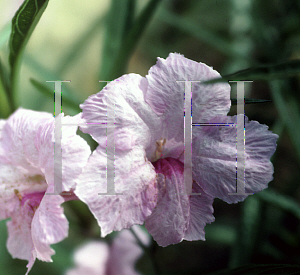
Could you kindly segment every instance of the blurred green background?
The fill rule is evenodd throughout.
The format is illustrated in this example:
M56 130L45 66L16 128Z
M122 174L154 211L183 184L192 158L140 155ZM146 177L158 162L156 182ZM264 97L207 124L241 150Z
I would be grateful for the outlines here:
M152 256L156 261L161 274L207 274L227 268L231 269L250 264L300 264L300 124L300 83L299 64L291 68L288 62L300 59L300 0L163 0L159 1L133 0L70 1L62 0L50 0L25 49L17 81L16 96L21 107L53 113L53 83L45 83L50 80L72 80L63 84L63 113L73 115L78 112L78 103L82 103L88 96L99 91L102 87L98 80L111 80L125 73L133 72L145 76L158 57L166 58L170 52L178 52L193 60L205 63L225 75L248 68L255 68L262 65L269 66L252 83L246 84L246 97L273 100L268 103L245 105L245 112L249 119L268 125L272 131L279 135L276 152L272 159L274 166L274 179L267 190L249 197L242 203L231 205L215 198L214 205L216 221L206 227L206 241L185 242L165 248L159 247L154 243L151 249ZM30 274L62 274L73 265L72 254L78 245L99 235L97 224L82 202L68 202L63 205L70 224L69 237L60 243L52 246L56 252L51 263L36 262ZM9 52L8 42L11 29L11 20L22 1L0 0L0 57L4 68L9 68L8 58ZM7 234L5 221L0 221L0 274L25 274L27 261L12 260L6 249ZM2 82L0 89L0 117L5 118L10 114ZM146 255L136 265L142 274L153 274L150 258ZM275 74L277 62L285 64L279 74ZM232 83L232 97L236 96L236 86ZM236 107L232 106L230 115L236 114ZM30 79L37 81L35 87ZM106 241L113 239L111 234ZM222 271L218 274L228 274Z

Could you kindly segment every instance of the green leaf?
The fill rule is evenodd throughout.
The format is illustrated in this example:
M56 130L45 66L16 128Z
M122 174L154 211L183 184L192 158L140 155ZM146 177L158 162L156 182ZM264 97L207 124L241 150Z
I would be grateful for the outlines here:
M261 66L247 69L236 72L235 73L223 76L220 78L213 79L208 81L204 81L205 84L210 84L220 82L226 82L230 80L236 81L243 80L267 80L290 77L295 75L300 74L300 60L291 60L293 61L288 61L276 64Z
M286 126L288 133L294 147L295 151L297 155L298 162L300 165L300 128L294 125L300 125L300 119L299 104L295 96L289 93L287 98L284 97L284 93L286 93L286 87L287 83L280 81L274 81L270 83L273 101L280 117L280 118Z
M24 57L24 63L34 71L36 78L37 79L41 79L47 81L56 80L61 78L59 74L57 74L57 71L52 71L47 68L40 63L35 57L28 54ZM63 92L63 96L68 98L72 98L74 102L83 102L84 98L78 98L79 92L74 87L70 88L70 85L64 85Z
M285 196L281 194L275 192L269 189L268 189L256 194L256 198L257 198L265 202L283 210L291 213L300 220L300 204L295 201L292 197Z
M16 13L12 20L12 29L9 46L10 48L10 54L9 59L11 67L15 67L14 66L22 50L26 44L31 34L38 22L48 3L48 0L25 0Z
M49 86L51 86L42 83L36 80L31 78L30 81L33 86L39 91L43 94L47 96L47 97L51 97L53 99L54 92L53 91ZM64 96L63 98L62 96L62 105L66 105L70 107L79 112L82 110L78 107L80 103L73 100L72 98Z
M264 212L262 209L262 205L260 201L254 196L250 196L242 203L243 214L242 214L236 242L234 248L230 264L231 267L236 267L245 264L249 263L253 254L255 250L255 247L257 243L258 234L263 232L259 232L260 225L262 221L262 216Z
M214 34L212 30L207 29L205 26L199 25L199 22L195 23L189 19L176 15L172 13L167 10L164 10L159 19L170 25L177 28L182 31L194 37L199 40L204 42L211 46L215 49L224 54L228 56L239 57L246 59L246 57L240 53L234 50L230 42L223 38L218 35Z
M257 99L245 98L245 99L245 104L249 104L262 103L273 102L270 100ZM235 98L231 98L231 104L233 105L237 105L237 99Z
M19 68L20 58L21 60L22 53L29 39L39 20L47 6L49 0L25 0L16 13L12 20L12 28L9 45L10 53L9 57L9 61L11 68L11 82L10 93L12 93L13 97L14 104L16 104L17 99L16 92L16 88L17 76Z
M9 77L6 69L2 63L0 58L0 99L1 105L0 111L1 117L5 118L8 117L13 110L12 98L10 97L9 90Z
M107 17L107 24L105 38L105 42L103 48L101 64L100 75L100 80L111 80L108 78L116 59L116 55L120 50L124 41L124 39L131 28L134 16L135 8L135 0L112 0L110 9L109 13Z
M115 61L113 64L112 70L108 73L108 77L104 80L111 80L119 77L125 73L129 60L135 49L144 31L148 25L158 5L162 0L150 0L146 7L144 9L139 16L134 22L129 32L126 36L122 43L122 46L117 54Z
M236 229L230 226L221 224L211 224L206 226L205 230L205 234L206 240L210 242L214 242L220 244L229 245L229 246L233 245L236 240L237 236L236 237L237 234Z

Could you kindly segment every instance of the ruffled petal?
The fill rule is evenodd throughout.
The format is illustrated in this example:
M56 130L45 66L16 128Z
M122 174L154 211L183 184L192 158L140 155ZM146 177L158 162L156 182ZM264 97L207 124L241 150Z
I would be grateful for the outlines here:
M145 93L145 100L161 118L163 126L163 138L172 139L173 137L177 141L183 141L184 137L184 97L185 83L178 83L175 81L203 81L215 78L220 77L219 73L203 63L199 63L186 58L181 54L171 53L167 59L158 58L157 64L151 67L147 76L148 84L148 88ZM200 123L205 123L210 119L218 115L226 115L230 108L230 88L229 84L220 83L222 84L205 85L196 82L192 84L192 102L193 122Z
M135 74L129 74L121 77L111 82L100 92L89 97L80 107L83 109L82 122L88 124L80 127L83 132L88 133L98 142L101 147L106 147L107 110L107 106L114 106L115 120L115 128L114 132L115 138L115 150L118 151L130 150L136 146L142 145L146 147L150 144L154 144L157 139L155 134L160 132L159 126L160 126L159 118L144 100L144 92L147 87L147 82L145 78Z
M54 118L49 113L43 112L38 112L19 108L16 112L9 117L3 127L1 136L0 149L0 162L13 165L20 166L30 171L34 174L41 173L40 169L36 165L36 161L38 154L36 146L35 148L34 140L38 126Z
M101 235L104 237L114 230L119 231L125 228L129 228L134 224L142 224L147 216L151 214L152 209L156 206L156 191L155 184L156 174L152 165L145 157L145 152L143 148L137 146L133 149L127 152L120 152L116 150L114 163L115 167L115 174L114 181L116 193L122 193L122 195L99 195L99 193L107 193L107 180L106 176L107 158L106 150L98 146L89 159L88 163L85 167L77 182L77 186L75 192L79 199L86 203L96 218L101 229Z
M75 180L81 173L83 168L86 164L91 153L90 147L85 140L75 133L79 127L75 124L79 124L81 122L81 113L73 117L67 116L62 119L63 126L62 135L62 168L63 190L66 191L70 189L75 187ZM63 124L73 124L68 126Z
M32 217L27 216L23 218L19 213L15 212L12 216L12 220L7 222L8 233L7 248L9 252L13 258L17 258L27 260L29 261L31 257L31 252L33 248L33 244L31 236L31 225ZM20 209L17 210L21 211Z
M6 120L2 119L0 119L0 140L2 135L2 130L6 122Z
M192 192L196 194L202 194L200 195L190 195L190 217L188 226L186 231L184 235L184 239L190 241L205 240L205 233L204 228L206 224L214 222L215 219L213 215L213 206L212 206L214 198L210 195L206 194L199 184L194 181L193 183Z
M8 232L9 238L8 236L7 246L8 250L13 257L28 260L27 268L28 268L26 275L30 271L35 261L36 257L36 253L32 239L32 222L35 211L38 207L44 195L44 192L36 192L24 196L19 198L20 200L17 206L11 214L11 221L7 222Z
M81 113L73 117L68 116L64 117L61 113L62 127L62 138L61 142L62 154L62 191L68 191L75 186L75 180L81 172L83 167L86 163L91 152L89 146L86 141L76 134L78 125L81 121ZM55 139L54 135L55 131L55 120L53 119L46 122L38 128L35 140L35 145L39 152L37 164L45 174L48 185L54 185L54 149Z
M151 215L145 220L145 225L148 231L153 237L156 242L161 246L165 246L178 243L182 241L188 225L190 215L189 198L185 190L184 175L183 176L184 166L180 161L170 158L165 159L161 159L153 164L158 175L157 183L158 191L158 197L157 204Z
M235 126L199 126L193 128L193 178L200 183L205 192L210 195L221 199L229 203L235 203L245 199L248 195L228 195L228 193L236 193L236 157L237 153L236 146L236 141L237 131ZM267 125L262 125L255 121L249 121L245 116L245 193L256 193L266 188L268 184L273 178L273 164L269 161L276 148L276 141L278 136L269 131ZM236 123L237 119L236 116L232 117L221 116L223 117L217 117L210 121L212 123Z
M32 222L32 226L31 235L34 246L35 253L37 258L43 261L52 262L51 256L55 253L53 249L51 249L50 245L59 242L68 236L68 221L63 213L63 209L60 204L64 202L64 200L60 195L44 195L42 200L34 215ZM52 185L47 189L46 193L51 193L54 191Z

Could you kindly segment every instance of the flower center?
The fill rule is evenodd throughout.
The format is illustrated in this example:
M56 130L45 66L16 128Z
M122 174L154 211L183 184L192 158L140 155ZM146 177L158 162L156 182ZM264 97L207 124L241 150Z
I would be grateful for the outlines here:
M27 194L22 197L21 202L22 211L33 216L36 210L39 206L42 199L45 193L46 192L37 192L35 193ZM20 200L20 197L19 198Z
M164 146L166 143L166 138L162 139L162 137L160 140L156 141L156 149L154 154L154 158L153 162L154 162L162 158L163 156L163 152Z
M165 177L172 178L172 176L176 175L176 177L181 176L183 176L184 169L184 165L180 160L168 157L164 159L160 159L153 163L152 163L155 169L155 171L157 174L159 173L164 175Z

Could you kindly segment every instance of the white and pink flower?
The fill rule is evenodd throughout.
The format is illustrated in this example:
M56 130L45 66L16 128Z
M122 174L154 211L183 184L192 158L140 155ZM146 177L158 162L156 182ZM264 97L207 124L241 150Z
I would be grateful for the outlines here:
M100 93L91 96L81 105L83 122L88 123L80 129L88 133L100 144L93 153L78 180L76 195L87 204L97 220L103 237L113 231L128 228L135 224L146 224L146 228L160 246L165 246L185 240L205 240L204 226L214 221L212 204L215 196L229 203L234 203L244 200L247 196L227 195L236 192L236 127L209 126L193 127L192 135L193 192L202 194L197 196L188 195L185 191L183 175L184 167L184 85L176 81L189 80L205 81L220 76L218 72L204 64L190 60L178 54L170 54L166 60L159 58L146 77L135 74L125 75L108 84ZM270 158L275 151L277 136L269 131L267 126L246 119L245 131L246 141L245 148L246 192L256 193L264 189L272 179L273 167ZM230 106L230 86L226 83L207 85L193 82L192 95L193 122L202 123L236 123L236 117L227 116ZM124 195L97 195L107 191L106 167L107 163L106 142L106 128L95 127L95 123L107 122L107 104L114 102L115 118L114 138L115 142L115 175L114 179L115 191Z
M70 197L59 195L45 195L45 193L53 193L54 189L54 130L55 120L50 113L19 109L6 120L0 120L0 219L12 218L7 222L8 232L7 249L13 257L29 261L27 275L37 258L44 261L51 262L51 256L54 252L50 245L63 240L68 234L68 222L63 213L62 203ZM75 187L75 180L80 173L90 154L90 148L82 138L76 135L77 126L63 126L62 135L62 190L72 192ZM70 117L62 117L62 123L77 124L81 116Z

